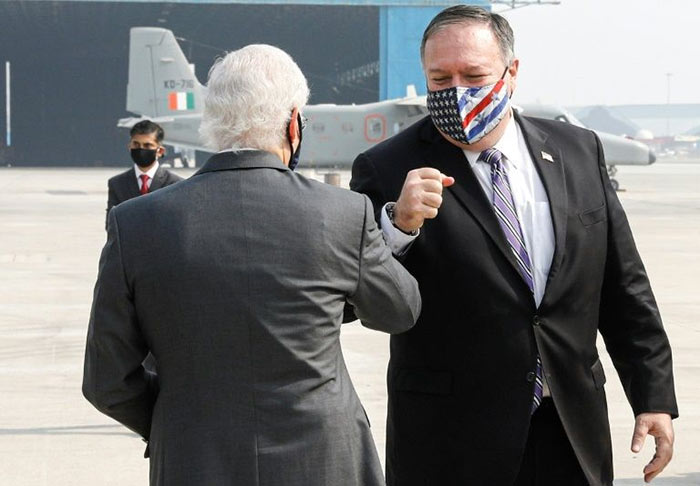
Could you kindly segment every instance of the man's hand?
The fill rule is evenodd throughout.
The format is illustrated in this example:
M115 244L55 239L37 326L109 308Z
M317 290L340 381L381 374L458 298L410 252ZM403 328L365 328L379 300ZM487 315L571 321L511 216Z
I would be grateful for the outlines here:
M656 449L654 457L643 469L644 477L645 482L649 482L662 472L672 458L673 452L674 434L672 422L670 415L665 413L643 413L636 416L635 426L631 448L632 452L637 453L641 451L647 434L655 437Z
M408 173L401 192L394 209L394 222L397 227L406 233L410 233L422 227L425 219L431 219L435 218L442 203L442 195L443 187L448 187L454 184L454 178L446 176L436 169L432 168L418 168Z

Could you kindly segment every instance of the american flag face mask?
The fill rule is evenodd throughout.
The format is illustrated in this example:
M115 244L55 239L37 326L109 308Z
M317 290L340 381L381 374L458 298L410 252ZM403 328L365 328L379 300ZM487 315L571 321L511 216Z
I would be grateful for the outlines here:
M456 141L465 144L472 144L478 142L495 128L506 114L509 102L508 92L504 79L508 69L507 67L500 80L495 84L479 87L464 87L458 86L436 91L428 90L427 101L427 107L433 122L438 129Z

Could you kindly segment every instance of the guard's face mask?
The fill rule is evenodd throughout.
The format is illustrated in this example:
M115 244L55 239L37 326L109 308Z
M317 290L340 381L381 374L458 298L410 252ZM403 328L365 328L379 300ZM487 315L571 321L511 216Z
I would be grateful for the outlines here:
M498 81L490 85L479 87L467 87L457 86L441 90L433 91L428 90L427 105L432 121L439 130L457 142L465 144L474 144L490 133L500 122L507 112L509 101L508 91L504 80L508 67Z
M131 157L134 163L140 167L147 167L151 165L156 161L157 157L157 149L150 149L134 148L130 150Z
M292 151L288 164L288 168L293 171L299 163L300 155L300 150L302 139L303 130L305 127L305 122L300 113L298 113L297 117L297 121L299 129L299 140L298 145L296 150L293 149L293 145L288 124L286 133L287 133L288 142L290 143L290 147Z

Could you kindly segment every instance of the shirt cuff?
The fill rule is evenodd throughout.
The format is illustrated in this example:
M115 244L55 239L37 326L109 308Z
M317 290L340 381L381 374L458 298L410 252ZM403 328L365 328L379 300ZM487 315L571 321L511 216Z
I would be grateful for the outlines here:
M411 244L417 237L420 233L420 229L416 231L415 235L405 233L393 225L389 218L386 210L388 203L383 206L381 212L380 221L380 225L386 242L394 255L401 256L407 251Z

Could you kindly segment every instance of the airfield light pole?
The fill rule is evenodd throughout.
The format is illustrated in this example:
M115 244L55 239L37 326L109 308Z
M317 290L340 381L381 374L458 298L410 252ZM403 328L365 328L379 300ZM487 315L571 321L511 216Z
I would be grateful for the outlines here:
M10 62L6 61L5 67L6 75L6 143L7 147L11 147L11 115L10 92Z

